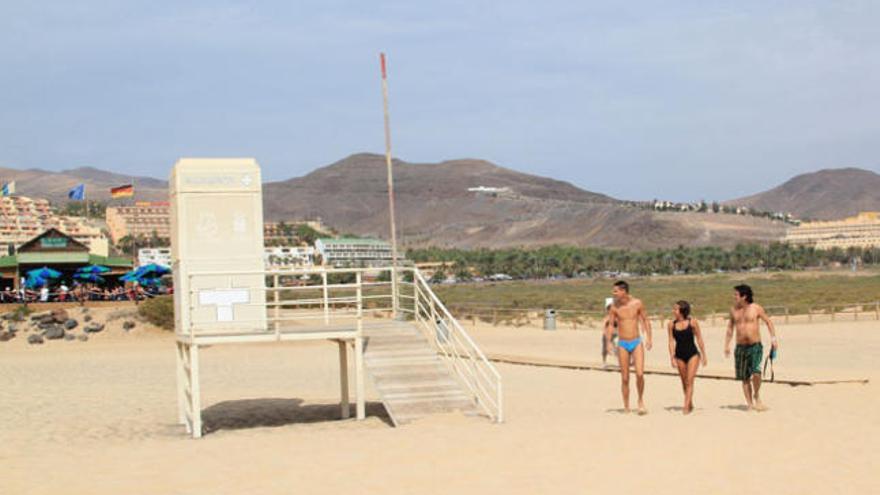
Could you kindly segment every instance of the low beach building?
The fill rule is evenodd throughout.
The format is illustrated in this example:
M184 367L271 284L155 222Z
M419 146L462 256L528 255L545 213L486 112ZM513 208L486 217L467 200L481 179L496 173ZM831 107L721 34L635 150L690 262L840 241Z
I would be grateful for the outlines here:
M129 259L92 254L87 246L68 235L56 229L50 229L23 244L18 248L15 254L0 257L0 286L18 288L22 277L30 270L46 267L62 272L61 280L70 280L74 272L81 267L91 264L105 266L111 271L101 276L112 279L132 269L132 263Z

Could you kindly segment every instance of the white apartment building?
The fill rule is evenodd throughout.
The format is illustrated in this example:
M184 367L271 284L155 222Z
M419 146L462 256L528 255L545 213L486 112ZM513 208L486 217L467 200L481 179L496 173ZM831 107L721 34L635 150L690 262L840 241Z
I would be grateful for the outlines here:
M321 257L323 265L350 265L354 264L375 265L389 265L392 259L391 246L388 242L376 239L363 239L343 238L337 239L323 238L316 241L315 246L317 252Z
M138 267L150 264L154 264L171 267L171 248L140 248L138 251Z
M85 217L59 216L52 212L48 200L22 196L0 197L0 249L5 254L53 227L58 230L89 247L89 251L93 254L104 256L109 255L109 243L106 236L99 227L92 225Z

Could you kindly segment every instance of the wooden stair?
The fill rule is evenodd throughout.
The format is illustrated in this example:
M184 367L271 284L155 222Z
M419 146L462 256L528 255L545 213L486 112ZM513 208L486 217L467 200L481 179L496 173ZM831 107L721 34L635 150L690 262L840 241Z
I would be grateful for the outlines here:
M396 426L404 424L431 414L458 412L469 415L479 415L474 399L464 386L459 383L441 357L416 325L410 322L394 322L364 329L365 342L364 355L365 367L373 382L392 421Z

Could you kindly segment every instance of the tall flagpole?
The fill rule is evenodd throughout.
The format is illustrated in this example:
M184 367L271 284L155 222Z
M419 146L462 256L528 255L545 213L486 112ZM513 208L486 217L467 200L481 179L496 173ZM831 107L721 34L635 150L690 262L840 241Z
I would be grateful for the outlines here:
M384 52L380 52L380 59L382 83L384 122L388 194L392 258L391 282L392 286L392 307L394 317L397 317L399 312L398 290L397 269L397 246L395 216L393 185L392 163L390 125L388 103L388 88L387 79L386 60Z
M137 237L138 221L139 217L138 213L138 209L135 196L136 194L134 177L131 177L132 199L133 210L134 216L134 226L132 230L134 233L132 244L133 248L133 262L134 268L137 268L139 262L137 248Z

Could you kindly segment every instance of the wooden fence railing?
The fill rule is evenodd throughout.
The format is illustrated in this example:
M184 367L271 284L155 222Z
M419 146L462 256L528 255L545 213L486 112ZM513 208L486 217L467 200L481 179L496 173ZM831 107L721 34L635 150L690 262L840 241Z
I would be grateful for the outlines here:
M850 321L871 320L880 321L880 301L870 302L821 305L812 306L805 312L801 310L795 311L786 305L763 306L775 324L800 323L809 323L827 321ZM506 307L460 304L447 306L459 321L474 324L478 321L494 325L527 326L542 326L547 308ZM554 308L556 326L562 328L569 327L573 329L584 328L599 328L604 318L603 312ZM695 311L693 315L711 326L724 325L727 319L727 309L714 311ZM672 315L654 314L648 317L663 327Z

